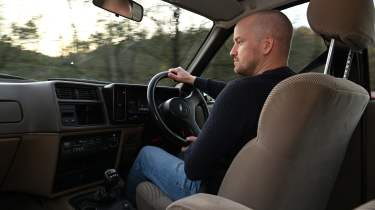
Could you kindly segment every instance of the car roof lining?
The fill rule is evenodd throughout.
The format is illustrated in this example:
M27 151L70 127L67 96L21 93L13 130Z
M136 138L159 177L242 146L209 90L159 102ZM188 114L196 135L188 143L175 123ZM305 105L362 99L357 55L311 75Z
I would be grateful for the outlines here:
M215 0L207 0L203 1L197 0L162 0L175 5L190 11L197 13L210 19L216 23L216 25L225 28L230 28L241 18L257 11L285 7L285 5L292 5L295 3L305 2L307 1L295 0L220 0L220 4Z
M163 0L165 1L185 9L201 15L206 17L214 21L227 21L232 19L238 16L244 12L244 7L239 1L235 0L220 0L220 4L217 3L217 0L207 0L203 1L199 0Z

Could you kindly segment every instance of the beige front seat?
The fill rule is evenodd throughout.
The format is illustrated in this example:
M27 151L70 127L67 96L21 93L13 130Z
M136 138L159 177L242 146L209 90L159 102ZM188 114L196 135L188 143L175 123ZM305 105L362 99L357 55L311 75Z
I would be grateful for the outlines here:
M316 73L307 73L294 76L283 81L274 88L267 99L260 116L257 137L245 145L233 161L225 176L217 196L199 194L179 200L169 205L167 209L219 209L220 205L232 205L234 209L277 210L324 210L342 161L350 138L369 100L368 92L363 88L349 80ZM312 29L326 38L336 38L338 42L353 49L365 48L374 41L373 4L372 0L311 0L308 13ZM146 182L140 184L137 188L137 204L139 209L164 209L171 201L151 183Z
M372 200L354 209L355 210L375 210L375 200Z
M369 98L367 91L361 87L347 80L317 73L307 73L294 76L283 81L273 89L263 108L258 126L258 136L245 145L233 161L221 185L218 195L257 210L320 210L324 209L346 150L347 145L353 131L365 108ZM169 207L176 210L174 206L189 203L196 203L196 198L189 201L185 200L178 201Z
M171 205L167 210L195 210L200 209L200 210L204 209L221 210L253 210L251 209L231 200L223 198L223 197L206 194L197 194L187 198L179 200ZM372 200L352 210L375 210L375 200Z

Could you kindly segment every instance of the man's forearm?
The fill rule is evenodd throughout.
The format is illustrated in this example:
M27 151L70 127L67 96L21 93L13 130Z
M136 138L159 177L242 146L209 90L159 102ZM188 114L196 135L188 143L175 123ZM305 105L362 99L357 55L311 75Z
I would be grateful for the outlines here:
M211 97L216 98L219 93L223 90L226 85L226 83L221 81L206 79L198 77L197 77L194 82L193 84L194 86L195 87L211 96Z

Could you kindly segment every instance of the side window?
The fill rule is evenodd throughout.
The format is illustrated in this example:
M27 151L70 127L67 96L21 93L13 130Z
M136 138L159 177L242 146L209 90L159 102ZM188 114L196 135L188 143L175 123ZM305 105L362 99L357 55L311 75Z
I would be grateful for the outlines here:
M292 42L290 51L288 64L291 69L298 73L307 65L325 51L327 47L324 43L323 39L312 31L308 24L306 14L308 4L304 3L282 11L290 20L292 22L294 30ZM233 71L233 63L229 53L233 44L232 37L231 35L211 62L207 69L204 72L202 76L206 78L214 79L224 81L228 81L238 77ZM323 72L324 65L316 71Z
M326 50L326 47L322 38L314 33L310 28L305 26L299 27L294 29L293 39L289 55L289 59L288 63L289 67L295 71L296 73L300 72L303 68L311 62ZM323 72L324 66L322 66L316 71Z
M238 77L234 72L233 69L233 62L231 57L229 53L233 45L233 36L230 36L225 43L218 52L210 63L208 67L203 73L202 77L206 78L224 81L229 81L234 79Z
M316 58L325 51L327 47L325 45L323 39L312 31L308 24L307 17L306 17L308 2L303 4L299 5L286 9L282 11L291 21L294 29L292 42L289 55L289 59L288 63L289 67L297 73L301 71L302 69ZM317 70L323 72L324 67L322 67Z

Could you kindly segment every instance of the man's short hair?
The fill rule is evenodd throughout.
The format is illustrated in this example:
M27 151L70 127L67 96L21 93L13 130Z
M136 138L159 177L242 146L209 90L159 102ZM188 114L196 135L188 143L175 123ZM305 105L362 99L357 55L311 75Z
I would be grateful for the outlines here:
M273 37L276 40L280 43L280 48L287 53L289 52L290 45L293 33L293 27L291 22L287 16L281 12L277 10L268 10L264 11L255 12L249 16L256 16L257 19L251 27L254 27L254 29L258 34L258 38L269 36Z

